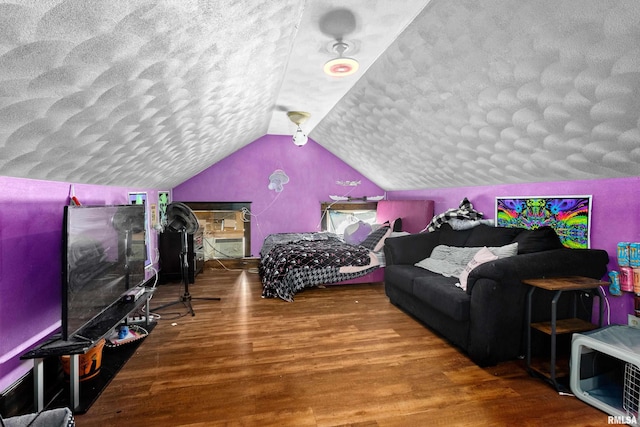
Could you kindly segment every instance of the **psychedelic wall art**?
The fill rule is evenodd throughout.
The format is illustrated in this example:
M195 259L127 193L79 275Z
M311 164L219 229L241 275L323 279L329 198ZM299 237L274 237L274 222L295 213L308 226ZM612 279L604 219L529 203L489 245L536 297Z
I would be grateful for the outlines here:
M549 225L555 230L564 246L571 248L590 248L590 240L591 196L541 196L539 197L496 197L496 226L509 227L520 227L530 229L534 229Z

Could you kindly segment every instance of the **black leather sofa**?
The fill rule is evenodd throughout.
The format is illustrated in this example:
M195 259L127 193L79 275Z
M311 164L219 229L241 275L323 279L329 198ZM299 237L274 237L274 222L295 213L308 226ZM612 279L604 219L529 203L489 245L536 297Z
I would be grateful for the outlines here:
M478 365L487 366L522 356L524 352L526 294L529 288L520 281L524 279L576 275L601 279L607 271L608 255L605 250L564 248L554 230L548 227L532 230L488 226L483 224L467 230L453 230L448 223L435 231L387 239L384 247L386 262L384 278L386 294L392 303L447 339L462 350ZM443 245L458 247L498 247L518 242L517 255L480 264L469 273L466 292L454 284L459 281L457 277L447 277L414 265L430 255L436 246ZM532 312L534 321L549 320L551 293L537 291ZM571 298L564 293L558 304L558 316L569 316ZM586 295L581 295L581 318L590 319L592 299Z

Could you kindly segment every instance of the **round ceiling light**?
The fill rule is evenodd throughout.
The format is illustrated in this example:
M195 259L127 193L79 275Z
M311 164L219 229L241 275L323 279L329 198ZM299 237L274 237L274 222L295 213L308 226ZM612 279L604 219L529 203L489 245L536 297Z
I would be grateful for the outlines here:
M338 57L330 60L326 62L323 69L327 75L335 77L342 77L351 75L358 71L359 65L358 61L352 58L343 56L345 52L352 50L352 46L347 42L342 40L331 43L329 50L338 54Z
M359 69L359 64L356 60L352 58L343 57L339 57L334 59L327 61L324 66L324 71L327 75L337 77L342 77L354 74Z

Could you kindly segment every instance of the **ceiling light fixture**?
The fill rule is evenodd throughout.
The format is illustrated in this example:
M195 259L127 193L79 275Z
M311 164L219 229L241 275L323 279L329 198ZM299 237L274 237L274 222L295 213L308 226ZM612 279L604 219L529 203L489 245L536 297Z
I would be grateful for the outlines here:
M333 44L332 49L334 52L338 54L338 57L326 62L324 66L324 71L327 75L335 77L342 77L354 74L359 69L359 64L357 60L347 57L343 57L344 53L350 50L350 45L344 41L338 41Z
M292 122L298 126L292 138L293 143L297 146L304 146L308 142L308 138L306 134L302 130L300 126L303 123L310 117L310 113L306 112L298 111L288 111L287 115Z

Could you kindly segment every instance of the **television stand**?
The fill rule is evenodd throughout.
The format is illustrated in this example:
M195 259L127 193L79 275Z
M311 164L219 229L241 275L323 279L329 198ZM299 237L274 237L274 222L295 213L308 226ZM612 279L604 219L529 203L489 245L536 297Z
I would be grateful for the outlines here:
M149 323L149 301L156 289L147 289L143 295L136 301L128 302L118 301L94 319L81 328L76 335L83 338L73 337L64 342L61 338L53 338L22 355L21 359L34 359L33 371L34 381L34 411L39 412L45 408L44 395L44 359L48 357L70 356L69 395L69 407L75 413L81 413L85 412L128 359L133 353L129 354L115 371L103 368L107 366L104 360L101 372L96 378L88 379L87 383L97 381L102 376L103 370L112 372L100 381L104 384L100 388L92 387L91 393L86 393L81 400L79 372L81 354L85 354L103 339L109 335L114 328L125 321L128 315L146 304L146 318L145 327L150 330L156 325ZM124 345L134 350L142 342L140 340Z

